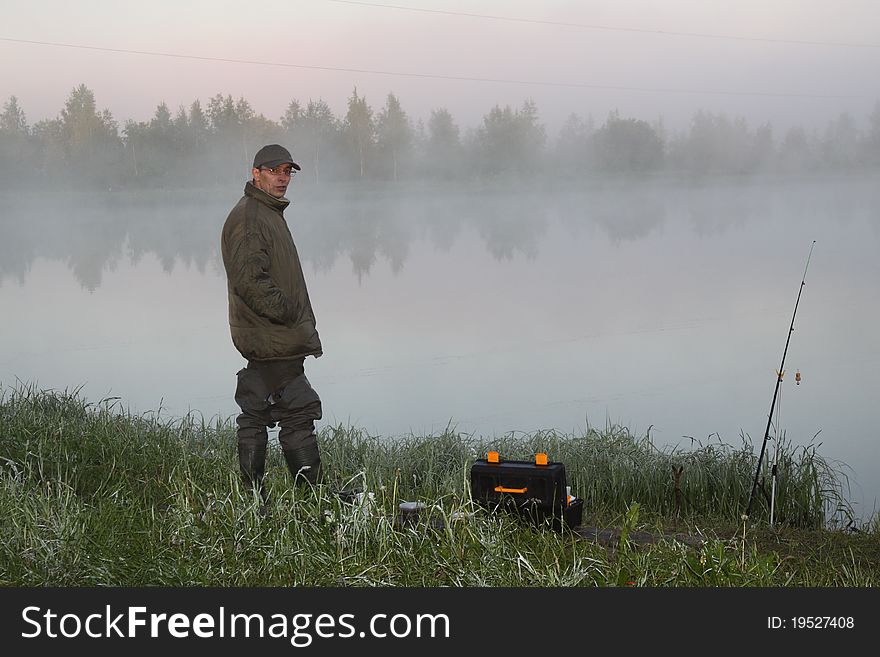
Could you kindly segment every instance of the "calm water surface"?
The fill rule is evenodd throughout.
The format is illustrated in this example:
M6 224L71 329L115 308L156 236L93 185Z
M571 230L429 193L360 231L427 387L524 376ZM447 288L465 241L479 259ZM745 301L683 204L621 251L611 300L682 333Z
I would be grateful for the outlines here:
M446 429L485 435L553 429L571 433L615 423L651 436L659 446L718 441L740 446L742 434L761 445L781 357L811 242L817 240L800 304L777 408L779 429L796 445L820 444L819 454L846 464L858 513L869 516L880 493L877 420L879 352L877 336L880 232L880 178L863 176L831 180L596 184L582 190L495 190L442 192L295 190L287 217L299 247L326 355L306 362L306 372L324 402L324 423L353 425L381 435L426 434ZM241 189L206 192L72 194L49 199L6 194L0 228L0 305L5 319L0 354L0 383L9 388L19 379L45 388L74 389L93 400L116 396L130 411L176 417L191 412L224 419L237 412L232 395L241 358L231 345L226 320L226 289L219 253L219 228Z

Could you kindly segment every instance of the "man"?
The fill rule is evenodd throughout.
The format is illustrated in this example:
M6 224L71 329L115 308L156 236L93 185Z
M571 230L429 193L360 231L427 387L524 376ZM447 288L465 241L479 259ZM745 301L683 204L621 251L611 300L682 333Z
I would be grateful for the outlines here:
M282 145L272 144L259 149L253 161L252 180L246 183L243 196L229 214L223 227L221 246L228 287L229 317L232 341L248 364L239 372L235 400L242 410L237 419L238 456L242 478L248 485L258 488L264 503L266 495L263 483L268 438L267 427L280 423L279 440L287 466L297 483L319 483L323 477L314 423L322 417L321 401L304 374L304 359L308 356L322 356L322 348L298 253L283 213L290 201L284 196L292 178L301 168Z

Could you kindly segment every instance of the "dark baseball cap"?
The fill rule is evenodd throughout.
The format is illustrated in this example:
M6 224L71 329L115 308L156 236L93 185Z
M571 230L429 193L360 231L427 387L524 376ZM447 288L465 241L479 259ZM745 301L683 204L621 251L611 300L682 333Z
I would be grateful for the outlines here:
M261 167L273 168L282 164L291 164L295 170L300 171L301 167L293 161L290 152L282 146L277 144L270 144L263 147L256 153L253 164L253 168L263 168Z

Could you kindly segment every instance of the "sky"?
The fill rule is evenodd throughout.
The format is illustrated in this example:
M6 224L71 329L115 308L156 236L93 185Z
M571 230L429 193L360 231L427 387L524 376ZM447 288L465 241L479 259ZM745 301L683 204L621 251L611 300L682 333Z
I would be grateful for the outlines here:
M873 0L838 0L834 3L799 0L600 0L523 2L519 0L389 0L385 3L347 0L262 0L256 3L208 1L43 0L33 3L3 1L0 35L0 101L16 95L29 123L57 117L72 88L82 83L94 91L99 109L108 109L121 126L128 120L148 121L161 101L173 110L220 94L246 98L257 113L278 121L290 102L322 98L341 117L354 88L377 111L391 91L413 120L428 120L431 110L446 107L463 129L477 126L493 105L519 107L527 98L536 102L541 120L552 134L572 112L602 124L610 111L651 122L660 120L671 130L683 129L698 109L744 117L753 127L769 121L778 132L797 125L819 130L846 111L864 126L880 95L880 4Z

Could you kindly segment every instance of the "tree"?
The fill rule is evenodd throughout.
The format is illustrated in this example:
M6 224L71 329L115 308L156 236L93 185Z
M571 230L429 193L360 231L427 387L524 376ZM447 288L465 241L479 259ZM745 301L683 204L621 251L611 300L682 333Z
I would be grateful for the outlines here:
M356 86L348 102L348 110L344 122L343 129L349 145L352 149L357 161L358 177L363 179L366 173L369 154L375 144L375 127L372 110L364 97L358 97Z
M195 100L190 106L186 125L181 127L181 139L184 145L184 150L189 160L194 161L204 158L206 154L210 135L208 118L202 108L199 100Z
M300 128L303 116L303 112L299 103L295 100L291 100L285 112L280 121L281 125L288 133L292 135Z
M284 114L280 120L280 124L285 133L285 139L293 155L294 159L301 159L299 151L303 141L303 134L304 130L303 121L303 109L297 100L291 100Z
M756 129L752 140L751 157L751 169L754 171L762 171L766 170L773 160L775 155L775 149L772 126L768 123L760 126Z
M246 149L246 160L248 154L252 156L260 147L268 143L276 143L284 140L284 130L274 121L266 117L262 114L257 114L249 119L245 124L244 131L247 146Z
M219 136L230 132L241 127L236 114L235 103L231 95L223 96L222 94L218 94L208 100L207 113L210 129L214 136Z
M517 122L522 144L522 155L525 160L531 163L532 168L540 168L542 164L544 147L546 142L546 134L544 126L539 123L537 104L531 99L526 99L517 114Z
M175 131L182 137L185 132L188 125L188 118L186 109L183 105L179 105L177 112L172 122Z
M229 95L225 96L218 94L209 100L207 112L211 132L216 144L220 146L223 152L231 157L244 155L246 160L247 152L245 137L245 129L249 121L253 119L255 114L249 103L243 97L236 101Z
M156 156L165 153L157 161L158 168L151 172L169 182L195 166L204 166L209 158L208 147L210 140L208 121L199 101L195 100L190 104L189 111L184 105L179 106L175 117L171 120L164 103L159 106L152 120L148 124L141 124L142 129L146 131L141 137L150 143L140 145L141 149L145 146L154 152ZM127 136L132 130L128 124L126 128ZM133 159L130 153L129 160ZM212 163L211 170L215 168Z
M746 173L753 169L753 150L754 142L745 119L738 117L732 120L725 115L699 111L692 119L689 133L675 144L673 158L679 166L700 174L717 172L722 173Z
M282 131L279 125L261 115L257 115L248 101L241 97L236 101L229 95L218 94L209 100L207 112L213 145L214 169L223 177L230 179L240 177L242 170L242 162L247 162L262 144L279 140Z
M3 113L0 116L0 132L6 135L12 135L27 136L29 132L25 114L19 106L17 97L13 95L7 101L4 105Z
M323 153L338 132L338 122L328 104L323 99L315 101L310 100L300 119L302 141L301 146L310 164L307 168L311 169L316 184L320 182L320 176Z
M171 115L167 105L163 100L157 107L153 118L150 123L151 129L158 131L170 137L172 132L173 126Z
M47 119L37 122L32 129L32 134L38 149L38 156L37 160L43 170L53 171L57 169L64 169L64 163L65 157L63 141L63 127L60 119Z
M503 108L496 104L483 118L481 125L477 129L474 136L479 156L482 172L491 175L495 175L511 166L515 149L516 134L515 117L512 108L508 105Z
M96 110L96 104L93 92L82 84L72 91L66 102L61 114L62 127L66 143L72 160L78 160L76 156L91 153L100 146L103 140L116 137L116 127L115 123L107 110L99 114Z
M33 167L36 163L33 141L29 130L24 112L19 106L16 96L11 96L4 105L3 111L0 115L0 174L3 180L8 180L11 174L22 167Z
M630 172L643 172L659 168L663 159L663 144L653 129L647 122L631 118L621 119L617 111L613 111L609 116L605 123L594 135L596 156L600 165L604 170L617 173Z
M390 166L392 180L397 181L399 176L399 165L401 160L409 156L413 138L413 129L407 116L403 110L399 101L393 93L389 93L386 100L386 105L380 112L377 119L376 130L378 150L384 164Z
M555 149L555 161L563 172L576 174L585 172L592 166L590 139L594 131L593 120L591 116L584 120L573 112L568 117L560 129Z
M62 147L68 168L78 178L106 181L108 169L118 168L122 157L122 144L116 123L107 109L97 113L94 93L83 84L73 89L62 110L60 119Z
M294 158L301 166L303 163L303 158L308 155L304 145L307 129L305 123L305 114L299 102L295 100L291 100L284 114L281 118L280 123L285 132L285 139L290 148Z
M824 164L836 168L851 168L859 162L859 151L860 133L852 116L847 113L841 113L836 120L829 122L822 143L822 153Z
M461 165L463 156L460 138L460 131L449 111L445 108L440 108L432 111L428 123L428 133L425 145L425 167L428 172L441 178L448 179L452 178Z
M175 179L175 168L180 166L180 157L184 152L185 144L182 140L182 130L185 130L187 122L185 111L176 121L172 119L170 111L166 103L162 101L156 108L153 118L147 123L128 122L125 127L126 144L135 177L145 177L167 182Z
M490 175L515 171L523 175L540 165L546 136L543 126L538 123L537 108L533 101L527 99L520 110L514 112L509 105L502 108L497 105L484 117L481 125L475 133L476 144L484 172Z
M805 131L802 127L796 126L788 130L779 147L777 158L779 168L785 172L805 171L813 167L815 158Z
M147 125L146 123L127 120L123 129L123 133L126 155L126 160L131 167L134 177L139 178L142 173L141 164L143 160L143 153L147 139Z

